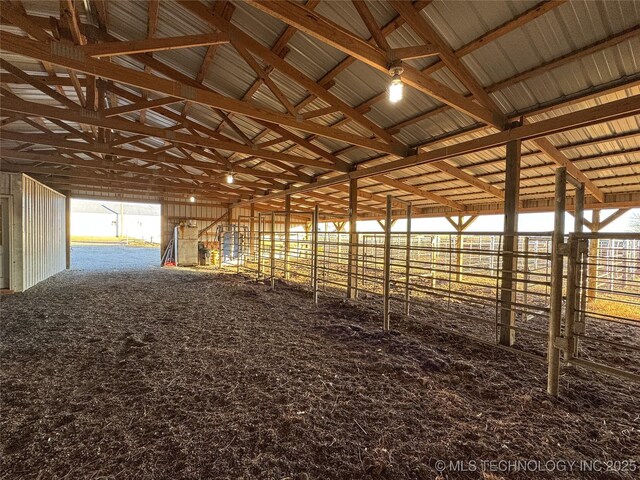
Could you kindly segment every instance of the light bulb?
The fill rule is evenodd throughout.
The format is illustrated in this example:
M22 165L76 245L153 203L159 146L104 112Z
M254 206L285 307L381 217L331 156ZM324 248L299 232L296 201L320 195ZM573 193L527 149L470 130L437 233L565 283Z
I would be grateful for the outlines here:
M399 74L394 74L388 89L389 102L395 103L402 99L403 95L403 84L401 78Z
M195 196L190 196L189 200L191 203L195 203L196 200Z
M234 178L232 173L228 173L226 177L226 183L231 184L234 182Z

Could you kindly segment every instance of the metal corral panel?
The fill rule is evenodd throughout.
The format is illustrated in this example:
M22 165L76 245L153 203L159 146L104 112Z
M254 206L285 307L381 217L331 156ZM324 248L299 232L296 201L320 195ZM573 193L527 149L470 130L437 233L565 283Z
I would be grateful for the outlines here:
M65 196L24 174L22 185L23 219L23 291L66 268L65 215Z

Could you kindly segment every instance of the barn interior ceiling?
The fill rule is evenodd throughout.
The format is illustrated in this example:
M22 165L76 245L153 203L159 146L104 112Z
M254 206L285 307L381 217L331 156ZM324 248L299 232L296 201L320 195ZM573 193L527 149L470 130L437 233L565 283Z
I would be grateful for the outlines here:
M357 180L359 218L382 218L387 195L413 204L415 216L469 215L501 212L505 195L505 144L521 139L520 211L553 211L555 169L564 166L569 176L585 186L587 208L626 208L640 205L640 13L635 2L494 2L488 9L475 2L403 1L184 1L121 2L104 0L46 2L2 1L0 98L2 170L24 172L57 189L77 196L139 198L187 203L192 195L200 202L268 210L283 208L286 198L297 211L311 211L316 203L326 214L345 215L349 205L349 184Z

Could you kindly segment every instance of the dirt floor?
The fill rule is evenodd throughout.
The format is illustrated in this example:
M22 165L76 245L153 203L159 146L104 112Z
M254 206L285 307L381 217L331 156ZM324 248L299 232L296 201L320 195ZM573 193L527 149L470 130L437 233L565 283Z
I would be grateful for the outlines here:
M89 270L64 272L21 294L1 298L1 443L0 476L7 478L172 478L337 479L363 478L416 479L453 478L636 478L640 451L640 389L621 380L567 367L562 372L562 397L557 400L545 396L546 368L542 362L420 327L381 333L380 310L364 303L321 296L319 307L314 306L308 293L279 282L275 291L242 276L157 268L141 271L94 272ZM514 460L585 460L637 462L617 464L600 463L599 472L504 472L505 464L493 466L494 474L475 472L455 473L449 461ZM553 469L555 464L543 463L528 470ZM438 460L446 461L444 472Z

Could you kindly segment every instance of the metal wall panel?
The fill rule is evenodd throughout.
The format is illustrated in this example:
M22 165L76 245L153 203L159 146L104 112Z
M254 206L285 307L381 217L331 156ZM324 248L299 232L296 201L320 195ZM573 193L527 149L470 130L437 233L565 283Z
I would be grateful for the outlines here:
M37 181L23 174L22 191L23 215L23 291L66 268L65 215L65 196Z
M228 211L227 207L216 206L199 203L177 203L161 202L161 249L163 253L169 240L173 234L173 228L182 221L194 220L199 230L201 230ZM203 241L212 240L215 233L215 228L210 231L210 235L205 235L202 239Z

